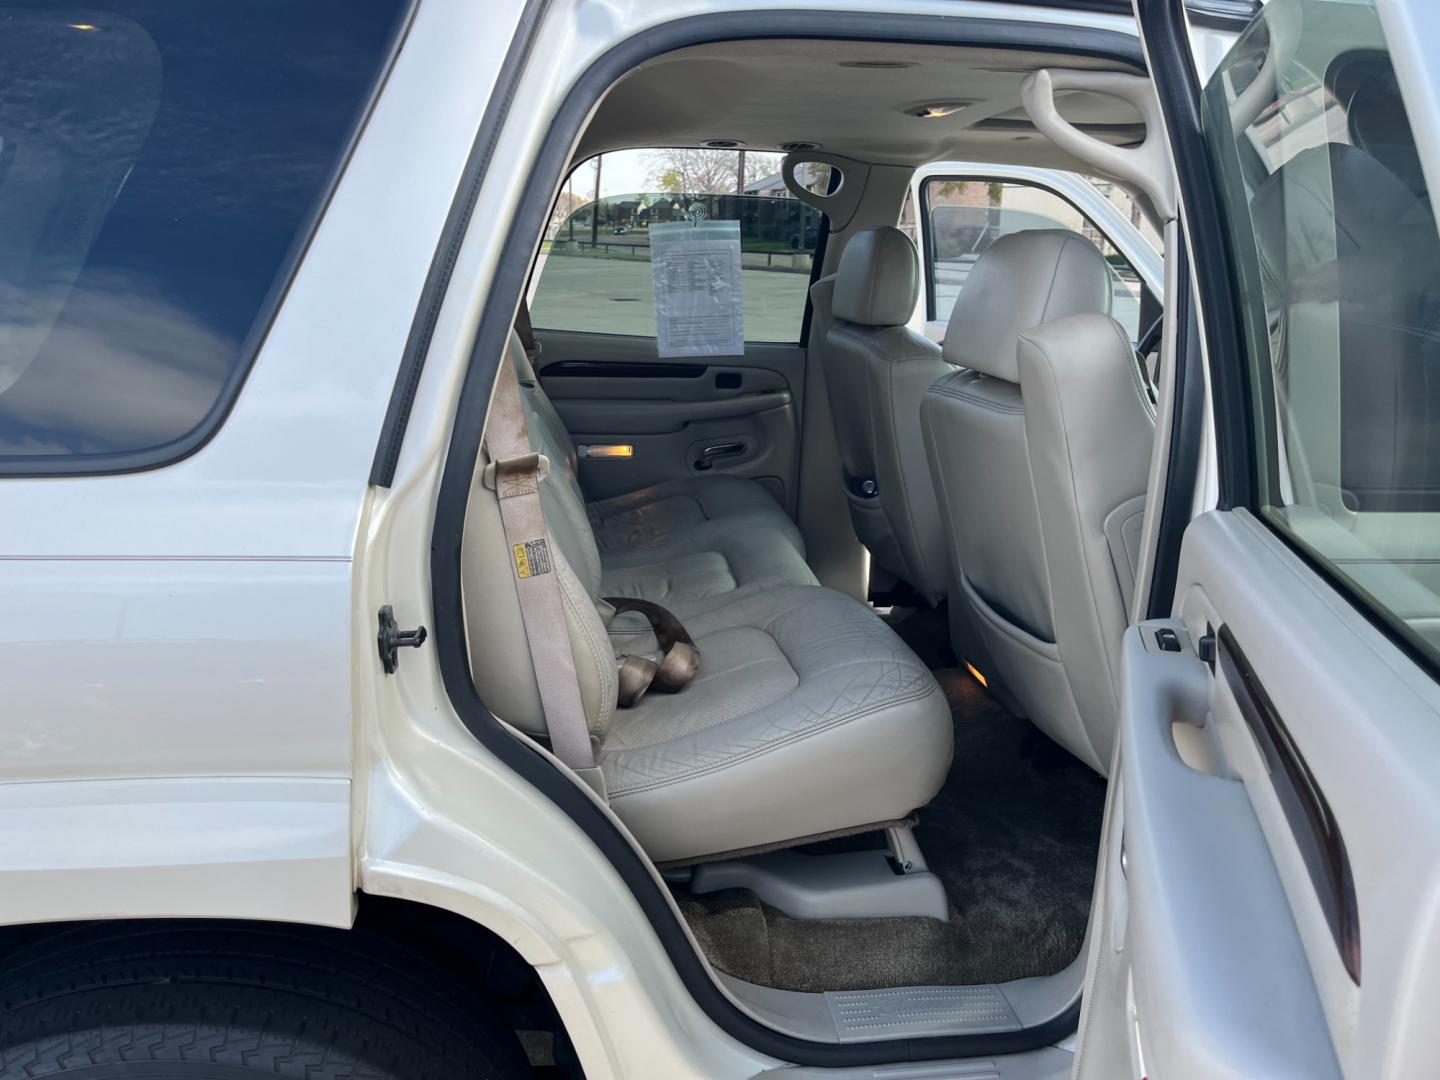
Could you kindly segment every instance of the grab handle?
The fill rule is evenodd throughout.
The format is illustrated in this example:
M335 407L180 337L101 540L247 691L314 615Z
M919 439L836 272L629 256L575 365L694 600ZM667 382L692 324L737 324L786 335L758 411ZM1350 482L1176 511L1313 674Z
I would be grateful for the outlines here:
M1163 119L1151 81L1141 77L1114 72L1042 68L1025 77L1021 87L1022 103L1035 126L1055 144L1109 176L1142 190L1164 222L1176 217L1173 174L1164 142ZM1055 105L1055 91L1081 90L1117 97L1134 105L1144 117L1146 133L1140 146L1129 148L1113 146L1084 133L1061 117Z

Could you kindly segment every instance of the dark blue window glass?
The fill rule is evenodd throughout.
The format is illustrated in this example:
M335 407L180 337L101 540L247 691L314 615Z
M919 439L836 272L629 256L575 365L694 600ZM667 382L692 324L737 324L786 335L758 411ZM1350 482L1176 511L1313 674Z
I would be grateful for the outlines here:
M114 0L75 4L0 2L0 467L9 472L84 471L145 466L183 454L204 439L230 404L344 154L397 32L407 0Z

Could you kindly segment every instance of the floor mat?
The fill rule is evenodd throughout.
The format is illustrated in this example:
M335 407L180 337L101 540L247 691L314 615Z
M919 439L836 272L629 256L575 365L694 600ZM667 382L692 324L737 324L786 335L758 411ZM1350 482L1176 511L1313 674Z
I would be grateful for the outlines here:
M969 676L953 668L935 672L951 704L956 730L955 762L943 790L920 815L916 834L931 869L943 880L952 906L950 923L925 918L798 920L761 903L752 892L733 890L701 896L680 892L679 903L706 955L717 969L747 981L789 990L809 991L987 983L1059 972L1078 955L1088 915L1105 793L1104 781L1033 728L996 705Z
M965 672L953 669L936 672L956 720L954 764L943 790L921 814L916 836L932 870L943 879L952 908L952 930L966 970L985 973L962 982L998 981L1057 972L1078 955L1089 912L1106 788L1104 780L1033 727L1002 709Z

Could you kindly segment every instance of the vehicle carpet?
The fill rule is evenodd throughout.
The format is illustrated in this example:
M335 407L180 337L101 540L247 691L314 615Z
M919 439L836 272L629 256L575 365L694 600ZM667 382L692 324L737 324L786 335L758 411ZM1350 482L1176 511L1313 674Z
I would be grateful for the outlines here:
M1090 906L1106 782L1023 720L1008 713L960 668L946 667L934 672L950 702L955 729L954 763L942 791L920 812L915 834L930 869L942 879L951 905L949 922L921 917L838 919L796 919L766 904L749 890L735 889L697 896L677 887L677 901L704 953L718 970L747 981L781 989L809 992L925 985L970 985L1055 974L1079 956ZM891 623L928 663L939 652L933 611ZM800 848L809 853L884 846L883 833L870 833Z

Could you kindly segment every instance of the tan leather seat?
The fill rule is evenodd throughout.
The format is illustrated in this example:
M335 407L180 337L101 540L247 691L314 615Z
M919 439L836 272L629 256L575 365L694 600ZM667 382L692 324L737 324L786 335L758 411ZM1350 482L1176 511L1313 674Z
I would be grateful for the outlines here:
M1108 315L1111 277L1097 247L1075 232L1037 229L1002 237L979 258L951 316L944 345L946 359L962 368L934 384L921 407L922 427L953 558L952 603L966 603L996 674L1038 727L1098 771L1107 772L1117 722L1120 640L1126 626L1153 435L1153 418L1130 340Z
M557 410L540 385L518 336L512 334L508 347L531 421L531 441L547 457L557 482L543 490L573 493L574 499L547 499L552 529L559 518L573 531L593 536L593 543L571 549L587 573L602 573L604 595L644 599L661 603L683 619L704 609L718 596L729 600L735 591L756 592L780 586L818 584L804 557L804 544L798 529L771 495L757 481L718 473L675 480L604 500L586 502L579 486L576 448Z
M574 449L567 432L523 363L523 348L511 339L532 446L550 462L540 490L583 708L612 808L656 861L685 861L740 849L782 845L818 835L901 819L930 800L945 780L951 759L954 729L944 695L926 666L873 611L853 599L818 586L798 550L798 535L761 488L716 477L587 506L574 471ZM489 453L482 450L465 525L462 585L473 677L486 705L504 721L539 737L548 730L513 581L511 556L495 494L483 481ZM640 598L660 603L683 621L700 654L699 674L681 693L649 693L631 708L618 707L617 655L653 650L654 636L615 611L602 597Z
M832 299L833 324L826 334L826 377L851 518L857 535L877 565L911 586L932 605L944 597L948 580L944 538L918 422L920 402L931 382L953 369L942 358L939 346L906 328L918 297L918 258L912 241L900 230L889 226L860 230L849 240L840 260Z

